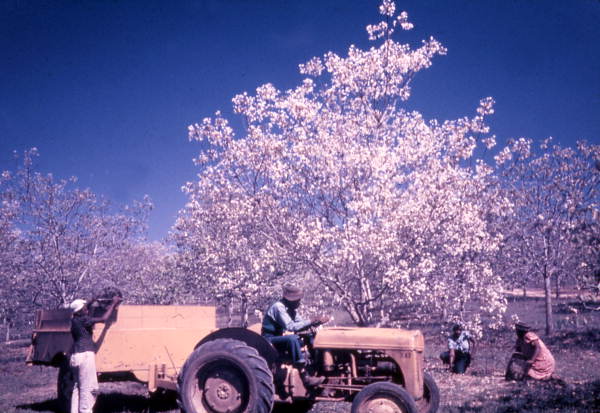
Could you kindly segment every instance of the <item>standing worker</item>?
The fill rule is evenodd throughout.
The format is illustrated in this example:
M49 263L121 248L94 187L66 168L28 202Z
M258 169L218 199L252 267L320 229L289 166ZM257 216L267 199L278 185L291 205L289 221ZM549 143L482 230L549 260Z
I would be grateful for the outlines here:
M101 317L90 317L89 310L87 301L82 299L76 299L71 303L69 307L73 312L73 316L71 322L71 333L73 340L73 345L70 358L70 365L74 381L74 385L71 400L71 413L92 413L97 393L99 388L97 378L97 374L95 360L96 347L93 341L93 326L97 323L105 323L111 316L117 305L122 301L122 297L114 296L109 306Z

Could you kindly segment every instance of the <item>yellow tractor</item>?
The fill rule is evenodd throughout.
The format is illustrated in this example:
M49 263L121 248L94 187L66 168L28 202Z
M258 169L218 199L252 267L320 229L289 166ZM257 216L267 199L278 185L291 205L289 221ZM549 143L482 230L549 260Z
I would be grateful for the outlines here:
M303 336L307 344L305 348L310 360L308 368L325 379L322 384L309 388L305 387L298 371L285 354L281 354L257 332L257 327L216 329L216 308L203 306L150 306L121 305L106 324L96 324L94 334L97 350L96 360L99 380L131 379L146 383L150 392L165 389L177 391L180 408L184 413L223 413L227 412L270 413L273 409L288 412L307 412L318 401L352 401L352 413L435 413L439 405L439 391L432 377L423 370L424 338L420 331L385 328L364 328L334 327L305 332ZM58 367L58 396L63 405L67 407L70 394L67 357L72 342L70 332L70 312L66 310L43 310L38 312L27 362L36 365L50 365Z

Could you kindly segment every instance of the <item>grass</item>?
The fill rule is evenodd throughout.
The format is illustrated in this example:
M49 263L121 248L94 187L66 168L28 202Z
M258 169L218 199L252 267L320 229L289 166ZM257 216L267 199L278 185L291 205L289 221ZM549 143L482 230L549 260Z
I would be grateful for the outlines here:
M425 357L427 369L435 378L442 395L439 413L502 412L552 412L569 413L600 412L600 312L581 309L575 314L567 310L577 305L564 298L557 301L555 307L555 315L559 331L551 337L543 336L543 300L535 297L514 297L510 299L509 315L516 314L523 320L540 328L539 333L556 358L559 381L518 383L505 381L503 377L505 366L514 342L514 333L508 329L486 337L480 342L472 366L465 375L450 374L438 360L438 354L445 349L445 336L439 325L434 323L420 326L426 336L426 350ZM58 412L55 397L56 369L48 367L28 367L23 362L26 349L23 345L13 345L1 344L0 349L0 413ZM95 413L149 413L153 412L174 413L178 411L173 395L149 399L144 384L132 382L101 383L101 392L95 407ZM350 412L350 403L317 403L310 413Z

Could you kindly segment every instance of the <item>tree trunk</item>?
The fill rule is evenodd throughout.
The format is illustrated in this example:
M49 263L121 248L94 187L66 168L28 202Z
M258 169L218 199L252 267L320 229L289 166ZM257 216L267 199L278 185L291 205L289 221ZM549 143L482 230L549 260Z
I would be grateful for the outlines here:
M4 316L3 323L6 329L5 342L8 342L10 339L10 325L8 320L6 316L5 318Z
M245 329L248 325L248 303L246 299L242 299L241 306L241 315L240 326Z
M227 306L227 312L228 318L227 323L227 327L231 327L233 322L233 304L232 300L230 300Z
M361 277L362 300L366 304L363 308L364 317L363 317L366 324L369 325L372 323L374 316L373 311L373 303L372 299L373 297L369 281L367 277Z
M557 300L560 298L560 285L559 278L556 274L555 277L555 292L556 296L555 296Z
M544 278L545 300L546 324L546 335L551 335L554 329L553 322L552 307L551 284L551 279L545 269Z
M352 302L348 300L344 300L342 303L342 307L350 317L355 324L357 325L361 325L361 318L359 313L355 306Z
M548 262L550 254L549 249L549 243L547 239L548 238L544 238L544 255L545 261L543 267L543 273L545 297L546 326L546 335L551 335L554 329L552 311L551 281L550 273L548 269Z

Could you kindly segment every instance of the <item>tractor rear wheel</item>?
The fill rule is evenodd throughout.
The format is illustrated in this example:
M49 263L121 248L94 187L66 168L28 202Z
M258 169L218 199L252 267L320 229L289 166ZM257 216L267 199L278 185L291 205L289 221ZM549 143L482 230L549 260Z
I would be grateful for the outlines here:
M274 394L273 377L266 362L255 349L240 341L229 339L216 339L200 346L188 357L178 377L178 400L182 411L186 413L269 413L272 409Z
M440 394L439 389L433 377L428 372L424 372L424 392L423 397L416 403L418 408L419 413L436 413L439 407L440 401Z
M377 382L367 386L358 393L352 404L351 413L418 413L417 407L413 398L405 389L398 385L388 382Z

